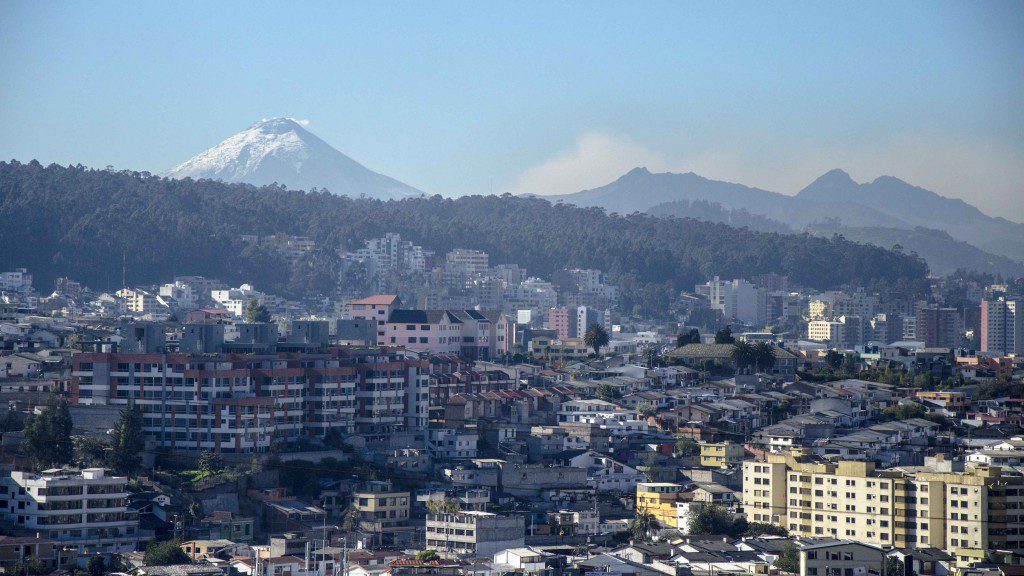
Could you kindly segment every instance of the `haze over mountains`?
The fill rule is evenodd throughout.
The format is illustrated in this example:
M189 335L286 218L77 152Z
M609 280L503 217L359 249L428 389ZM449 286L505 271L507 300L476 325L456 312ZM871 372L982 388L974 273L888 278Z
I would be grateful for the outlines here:
M314 188L326 189L333 193L356 197L363 195L378 199L395 199L419 195L421 191L387 176L374 172L337 150L290 118L276 118L261 121L163 174L171 178L215 179L230 183L246 183L259 186L279 183L294 189L308 190Z
M941 273L975 262L974 268L992 272L1019 273L1024 252L1024 224L986 215L973 206L959 199L950 199L890 176L880 177L869 183L856 183L846 172L836 169L824 174L794 196L787 195L733 183L711 180L692 173L652 173L645 168L636 168L606 186L570 194L543 197L556 202L563 201L582 206L598 206L617 213L645 211L661 215L689 216L695 200L719 205L727 211L743 211L790 227L795 231L807 230L813 233L843 233L879 245L892 240L886 247L898 244L911 251L926 237L939 244L932 247L930 257L921 250L934 272ZM862 229L874 229L861 234Z
M925 257L933 273L945 274L962 267L984 272L1017 275L1024 274L1024 224L989 216L962 200L947 198L887 175L866 183L858 183L839 168L825 173L794 196L728 182L712 180L693 173L653 173L644 168L635 168L608 185L580 192L543 198L625 214L639 211L661 216L691 217L769 232L808 232L819 235L841 234L851 239L888 248L896 245ZM420 195L422 191L369 169L335 149L290 118L277 118L259 122L163 174L171 178L210 179L261 186L276 183L303 190L319 188L341 195L388 200Z

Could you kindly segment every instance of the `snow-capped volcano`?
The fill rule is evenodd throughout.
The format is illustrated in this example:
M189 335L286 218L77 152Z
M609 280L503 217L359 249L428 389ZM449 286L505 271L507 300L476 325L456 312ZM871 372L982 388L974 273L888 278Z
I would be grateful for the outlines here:
M419 190L386 176L372 171L340 152L288 117L260 121L162 175L173 178L213 179L259 185L278 183L293 189L325 188L333 193L356 197L363 195L380 199L400 198L422 194Z

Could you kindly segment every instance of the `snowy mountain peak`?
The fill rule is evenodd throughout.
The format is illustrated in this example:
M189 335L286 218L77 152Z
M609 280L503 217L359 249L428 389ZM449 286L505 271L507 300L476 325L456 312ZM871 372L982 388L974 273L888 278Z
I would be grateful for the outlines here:
M333 193L355 197L366 196L381 199L391 199L418 195L422 192L398 181L372 171L335 149L291 118L275 118L262 120L167 172L164 176L174 178L212 179L261 185L277 183L296 189L325 188Z

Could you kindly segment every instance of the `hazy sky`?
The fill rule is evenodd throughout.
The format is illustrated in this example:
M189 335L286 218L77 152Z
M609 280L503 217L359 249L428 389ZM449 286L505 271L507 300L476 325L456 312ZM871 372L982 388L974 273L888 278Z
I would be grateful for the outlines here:
M860 182L886 173L975 204L987 212L1024 222L1024 2L594 2L330 3L178 2L0 2L0 157L162 172L264 117L287 116L309 120L309 129L365 165L434 194L505 192L563 193L605 184L635 166L684 171L792 194L829 168L842 167Z

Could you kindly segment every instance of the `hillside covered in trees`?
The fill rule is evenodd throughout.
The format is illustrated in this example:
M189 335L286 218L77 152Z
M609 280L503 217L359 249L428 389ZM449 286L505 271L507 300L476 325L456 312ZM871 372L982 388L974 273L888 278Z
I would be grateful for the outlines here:
M641 301L655 306L715 274L729 278L772 272L787 274L796 283L821 289L850 285L919 290L928 267L916 256L836 238L758 232L694 219L662 218L644 214L610 215L601 209L551 203L544 199L507 196L422 197L393 201L346 198L315 190L309 192L200 180L169 180L143 173L12 162L0 163L0 269L27 267L35 273L39 287L59 276L69 276L101 290L120 286L123 264L129 284L167 281L174 275L201 274L233 283L249 281L264 289L295 295L329 291L336 277L338 251L361 247L364 240L392 231L440 253L459 246L488 251L493 263L519 263L535 275L547 276L563 267L601 268L622 286L627 305ZM323 248L290 267L279 255L240 241L243 234L267 235L281 232L312 237Z

